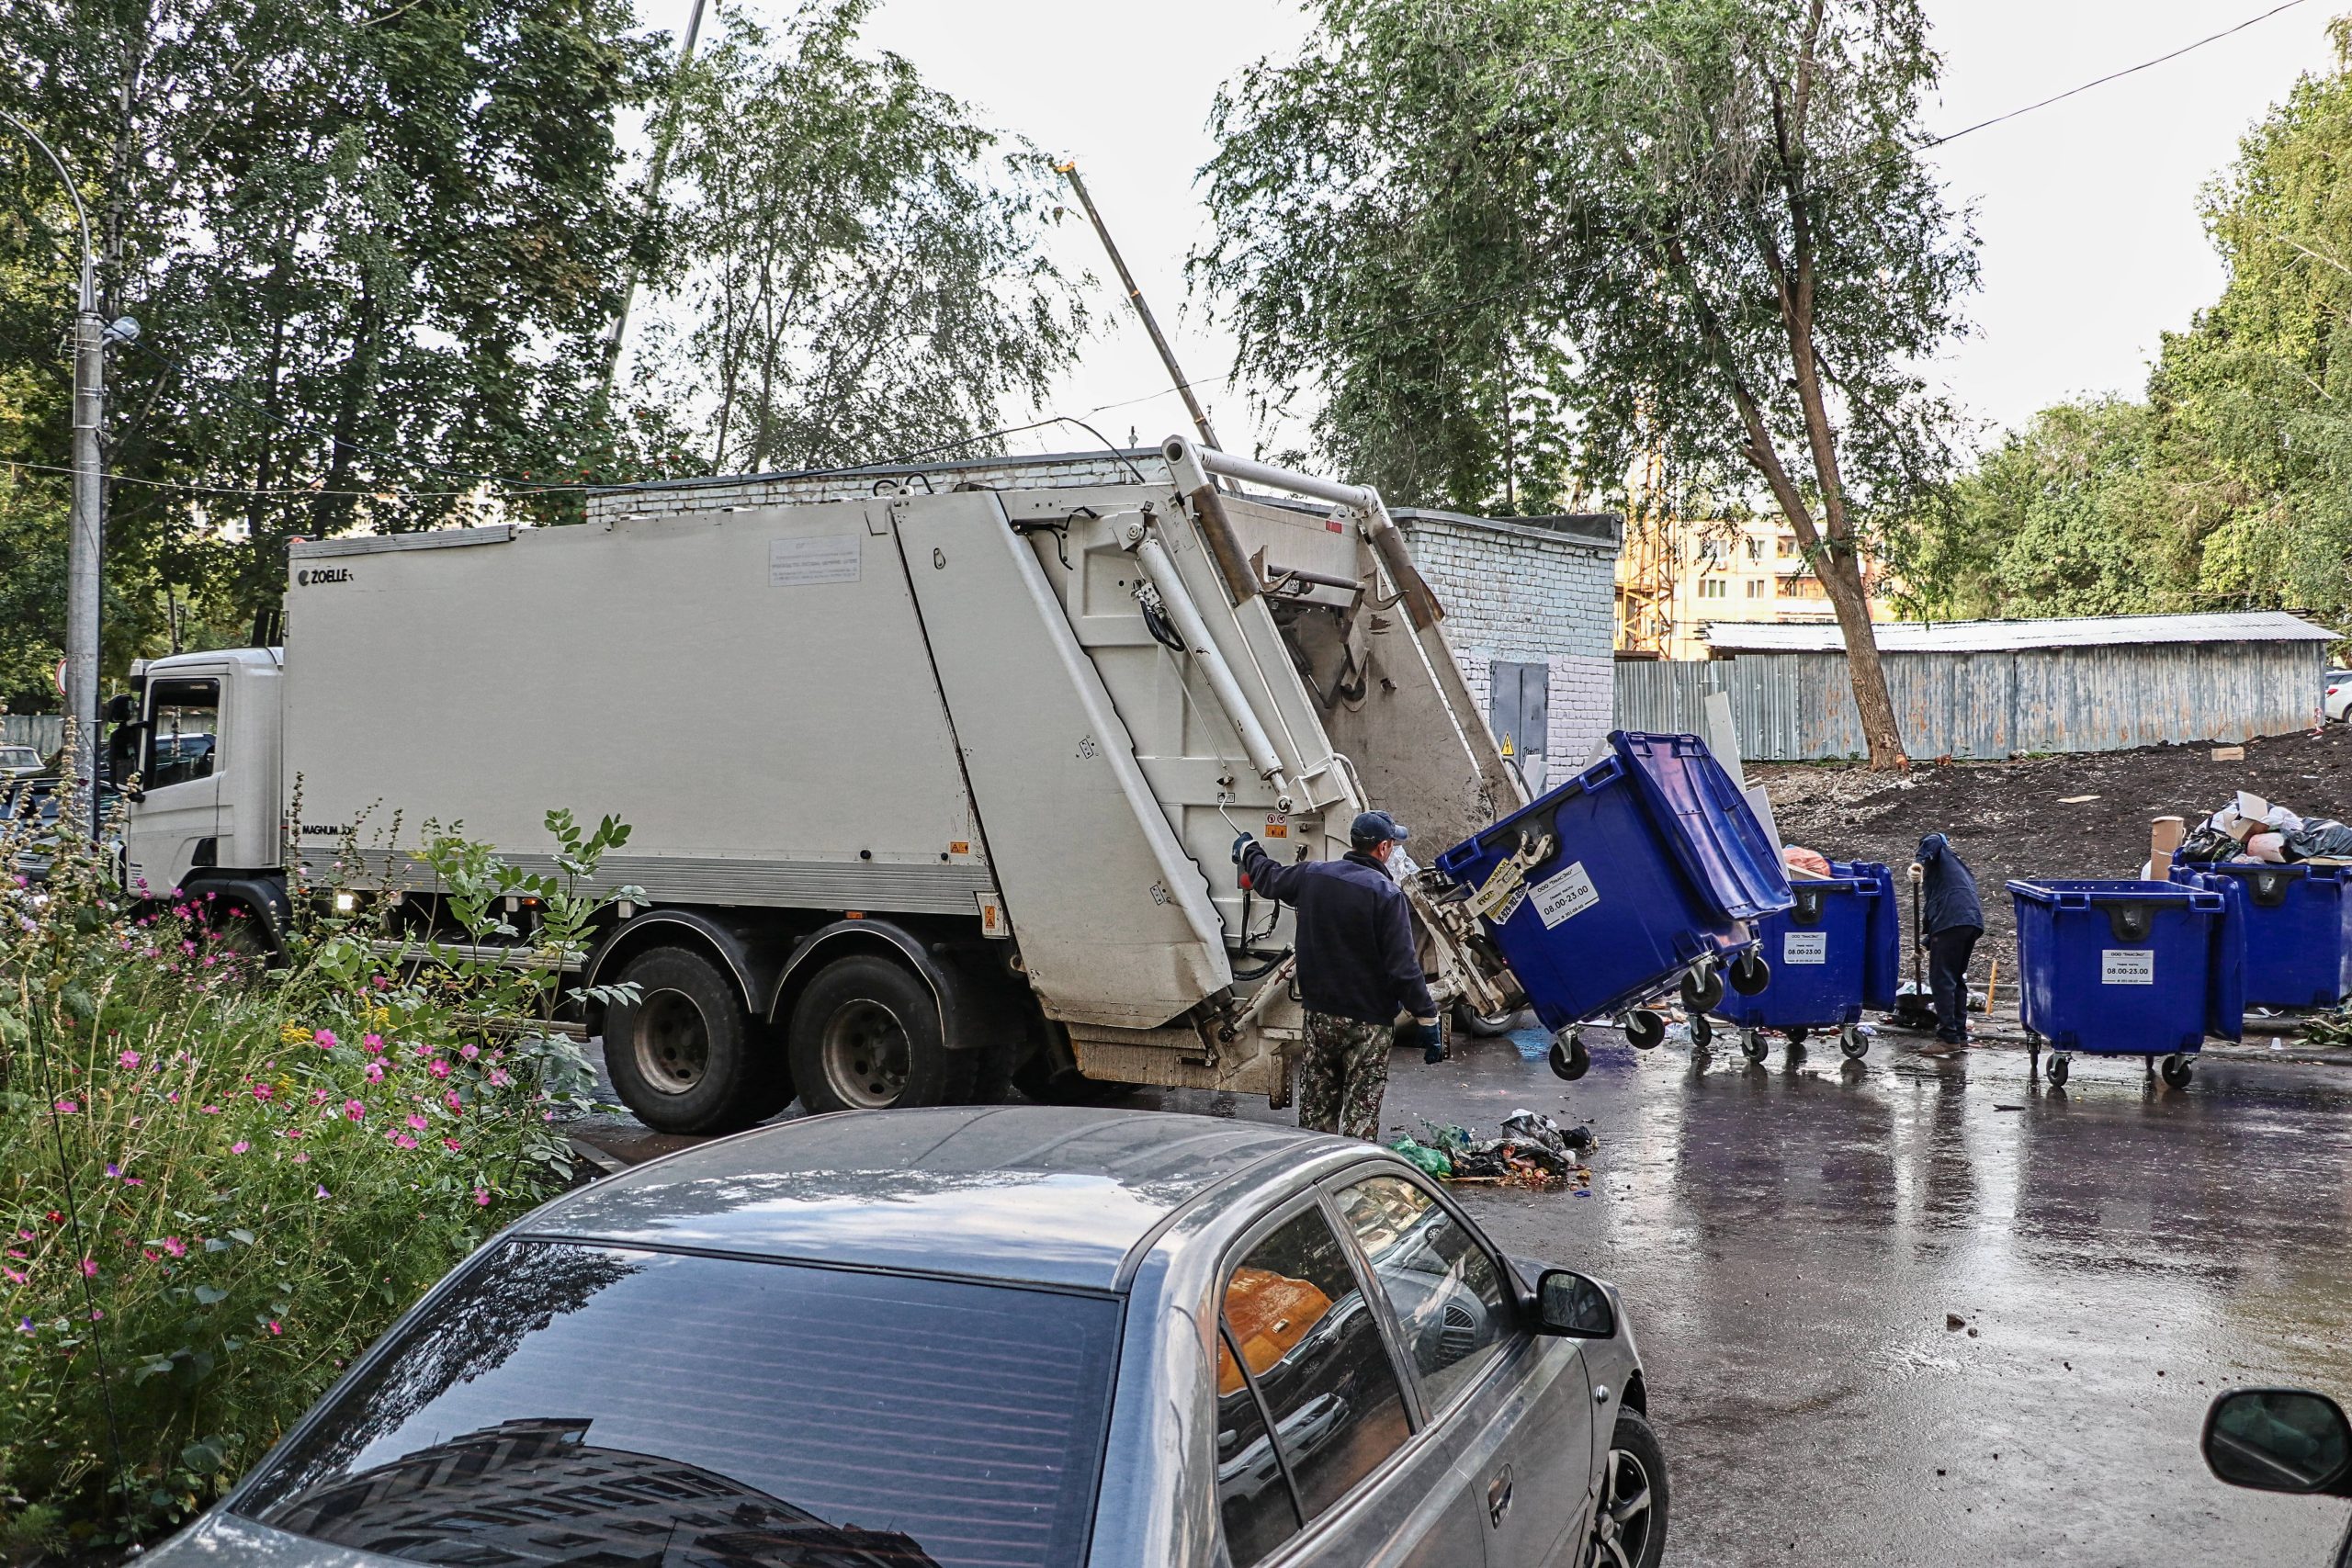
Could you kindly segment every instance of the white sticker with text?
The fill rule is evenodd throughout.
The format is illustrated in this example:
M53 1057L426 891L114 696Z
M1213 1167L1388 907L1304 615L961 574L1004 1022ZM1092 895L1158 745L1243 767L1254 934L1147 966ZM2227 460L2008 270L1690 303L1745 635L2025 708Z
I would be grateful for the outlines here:
M1555 928L1574 916L1599 904L1599 896L1590 878L1579 863L1573 863L1560 874L1531 886L1532 900L1547 929Z
M769 542L769 586L775 587L858 581L861 574L863 540L853 535L792 538L772 538Z
M1782 961L1786 964L1821 965L1826 963L1827 947L1826 931L1788 931L1784 936Z
M2154 982L2153 950L2102 950L2101 982L2106 985L2154 986Z

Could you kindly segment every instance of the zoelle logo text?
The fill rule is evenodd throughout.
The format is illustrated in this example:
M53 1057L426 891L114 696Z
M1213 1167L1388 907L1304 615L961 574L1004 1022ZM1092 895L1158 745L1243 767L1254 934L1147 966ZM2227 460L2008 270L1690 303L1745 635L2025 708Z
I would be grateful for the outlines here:
M353 573L349 568L306 570L298 571L296 578L298 587L333 583L344 583L352 581Z

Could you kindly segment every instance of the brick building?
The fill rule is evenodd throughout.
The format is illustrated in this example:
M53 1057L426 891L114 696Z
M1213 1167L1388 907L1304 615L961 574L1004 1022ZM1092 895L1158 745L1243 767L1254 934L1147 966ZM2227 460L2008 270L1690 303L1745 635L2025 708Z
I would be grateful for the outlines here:
M1434 510L1402 509L1392 513L1423 574L1444 605L1446 633L1468 684L1535 792L1582 764L1611 725L1615 578L1623 526L1615 514L1578 514L1499 521ZM1166 476L1157 449L995 457L810 473L730 476L658 482L594 492L587 496L587 522L851 499L901 488L946 490L958 485L1037 489L1132 483L1140 476Z

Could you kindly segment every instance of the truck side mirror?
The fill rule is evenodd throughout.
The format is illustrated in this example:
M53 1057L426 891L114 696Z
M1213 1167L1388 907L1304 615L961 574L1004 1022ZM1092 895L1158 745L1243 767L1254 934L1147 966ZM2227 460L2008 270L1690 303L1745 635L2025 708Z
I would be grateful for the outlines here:
M134 699L130 693L120 693L109 699L105 710L104 716L106 723L119 725L130 722L135 713Z
M2209 1409L2201 1444L2208 1465L2219 1479L2233 1485L2288 1494L2352 1496L2352 1424L2334 1400L2314 1392L2287 1389L2236 1390L2219 1395Z

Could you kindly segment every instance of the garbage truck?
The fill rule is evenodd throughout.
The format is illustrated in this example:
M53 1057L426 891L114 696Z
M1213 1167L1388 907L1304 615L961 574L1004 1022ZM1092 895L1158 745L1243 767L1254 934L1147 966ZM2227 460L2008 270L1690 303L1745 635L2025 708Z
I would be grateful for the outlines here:
M552 870L543 816L556 806L620 818L632 831L597 873L616 900L565 985L584 997L573 1028L601 1040L615 1090L643 1121L670 1132L748 1126L799 1096L812 1111L941 1103L1019 1087L1040 1099L1088 1098L1106 1085L1159 1084L1286 1098L1303 1033L1287 911L1251 897L1229 863L1239 831L1295 859L1337 857L1356 813L1375 805L1411 827L1413 849L1464 840L1529 805L1450 652L1439 604L1376 492L1216 452L1177 436L1102 483L936 487L905 480L817 502L690 508L604 503L584 525L480 527L296 542L290 548L282 644L152 660L111 748L141 774L125 816L124 878L136 889L181 889L280 932L301 886L324 883L378 929L389 961L427 936L456 941L441 890L410 849L425 821L488 843L511 864ZM1507 1013L1528 999L1464 889L1429 871L1404 877L1433 992L1480 1017ZM512 914L523 962L531 911Z

